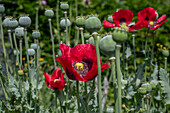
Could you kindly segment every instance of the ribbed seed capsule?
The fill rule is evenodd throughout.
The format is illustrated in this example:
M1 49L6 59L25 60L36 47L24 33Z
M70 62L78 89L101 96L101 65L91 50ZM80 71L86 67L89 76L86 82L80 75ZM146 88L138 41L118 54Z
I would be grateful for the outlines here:
M40 30L33 30L32 35L32 36L34 39L38 39L41 35L39 31Z
M5 12L5 8L3 4L0 4L0 14L3 14Z
M79 27L84 27L85 25L85 18L83 17L78 17L76 20L76 25Z
M5 28L9 28L9 22L11 18L12 20L12 17L10 16L9 16L5 17L5 19L3 21L3 27Z
M60 22L60 24L61 28L65 29L66 28L66 24L65 19L62 19ZM67 26L69 27L71 24L70 20L68 18L67 20Z
M18 26L18 21L15 19L10 19L8 23L9 28L14 29Z
M54 11L50 8L51 9L46 9L44 14L45 14L46 17L51 18L54 16Z
M35 50L37 49L38 45L34 43L32 43L30 47Z
M60 4L60 8L64 11L68 10L69 8L69 4L66 2L61 2Z
M20 26L25 27L29 27L31 24L31 18L29 16L25 15L24 15L19 18L19 22Z
M168 57L169 55L169 51L167 50L163 50L162 53L165 57Z
M33 49L28 49L28 55L31 56L35 55L35 50Z
M16 57L17 54L17 50L14 50L13 52ZM20 53L18 49L18 55Z
M15 34L18 39L23 39L24 35L24 28L22 27L17 27L15 30Z
M88 41L88 43L93 45L94 46L95 46L94 37L90 37ZM101 38L102 37L98 36L97 37L98 42L100 42Z
M128 37L127 32L127 31L121 28L115 28L115 29L112 34L112 36L113 40L117 42L118 43L122 43L126 41Z

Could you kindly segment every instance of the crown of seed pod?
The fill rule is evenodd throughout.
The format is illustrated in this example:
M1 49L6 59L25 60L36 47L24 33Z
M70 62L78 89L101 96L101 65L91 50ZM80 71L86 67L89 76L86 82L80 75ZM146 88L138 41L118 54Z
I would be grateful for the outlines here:
M28 55L31 56L35 55L35 50L33 49L28 49Z
M116 27L112 34L112 36L113 40L117 42L118 43L122 43L126 41L128 37L128 35L126 29L122 28L118 28Z
M32 36L34 39L38 39L41 35L39 31L40 30L33 30L32 35Z
M142 94L146 94L147 92L146 88L144 87L140 87L138 91Z
M18 21L14 18L13 18L9 20L8 24L9 28L14 29L18 26Z
M164 57L168 57L169 55L169 51L167 50L163 50L162 53L164 56Z
M35 50L37 49L38 45L34 43L32 43L30 47Z
M23 27L29 27L31 24L31 18L27 15L22 15L19 19L19 25Z
M16 57L17 54L17 50L14 50L13 52ZM18 54L20 54L19 50L18 49Z
M100 41L99 46L101 53L107 56L112 57L114 56L114 52L116 44L116 43L114 40L113 42L112 35L107 35L103 37Z
M83 17L80 17L76 18L76 25L79 27L84 27L85 25L85 18Z
M88 18L85 22L85 29L89 32L91 33L99 31L101 27L101 22L98 17L92 16Z
M60 21L60 25L62 29L65 29L66 28L66 24L65 19L63 19ZM67 20L67 26L69 27L71 24L70 20L68 18Z
M18 73L18 75L23 76L21 75L25 75L24 74L23 70L19 70Z
M93 45L94 46L95 46L94 37L90 37L88 41L88 43ZM102 37L98 36L97 37L98 42L100 42L101 38Z
M148 83L143 83L141 86L146 88L146 89L149 93L152 89L152 86Z
M22 27L17 27L15 30L15 34L18 39L23 39L24 35L24 28Z
M53 12L52 8L47 8L49 9L45 9L45 13L44 13L46 17L51 18L54 16L54 10Z
M10 16L6 16L4 20L3 21L3 27L5 28L9 28L9 22L11 18L12 20L12 17Z
M110 16L109 15L107 19L108 21L109 22L114 23L112 15L111 15Z
M60 2L60 8L64 11L68 10L69 8L69 4L66 2Z
M0 14L3 14L5 12L5 8L3 4L0 4Z

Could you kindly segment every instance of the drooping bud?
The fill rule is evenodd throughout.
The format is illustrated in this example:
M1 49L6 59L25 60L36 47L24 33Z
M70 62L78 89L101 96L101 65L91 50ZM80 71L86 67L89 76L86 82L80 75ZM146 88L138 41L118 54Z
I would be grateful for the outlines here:
M85 29L89 32L91 33L99 31L101 27L101 22L98 17L92 16L93 17L89 17L85 22Z
M19 19L19 25L23 27L29 27L31 24L31 18L27 15L22 15Z
M33 38L35 39L39 39L39 38L41 35L39 31L40 30L33 30L32 35Z
M66 2L60 2L60 8L64 11L68 10L69 8L69 4Z
M54 16L54 11L51 9L53 8L49 8L45 10L45 13L44 13L46 17L51 18Z
M3 4L0 4L0 14L3 14L5 12L5 8Z
M65 29L66 28L66 24L65 19L63 19L60 21L60 25L62 29ZM67 26L69 27L71 24L70 20L68 18L67 20Z
M168 57L169 55L169 51L167 50L163 50L162 53L165 57Z
M83 17L78 17L76 20L76 25L79 27L84 27L85 25L85 18Z
M8 24L9 28L14 29L18 26L18 21L15 19L13 18L9 20Z
M31 56L35 55L35 50L33 49L28 49L28 55Z
M17 27L15 30L15 34L18 39L23 39L24 35L24 28L22 27Z

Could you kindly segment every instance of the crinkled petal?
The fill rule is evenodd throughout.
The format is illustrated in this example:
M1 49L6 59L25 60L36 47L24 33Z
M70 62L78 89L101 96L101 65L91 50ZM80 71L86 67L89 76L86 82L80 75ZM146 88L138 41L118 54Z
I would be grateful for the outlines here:
M115 24L109 22L105 20L104 19L103 26L105 28L111 28L115 27Z
M53 80L60 77L61 76L61 72L60 68L56 68L53 73L51 79Z
M71 49L68 45L64 44L60 44L59 46L62 53L62 56L70 56L70 51Z
M143 26L143 22L142 21L138 21L137 23L129 28L129 31L138 30L140 30Z
M169 20L166 20L164 21L160 24L155 25L153 29L152 27L151 30L156 30L158 28L167 21Z
M165 19L166 17L165 13L164 15L162 15L158 20L157 18L157 23L159 23Z
M147 17L148 20L146 21L155 21L157 13L156 12L154 8L148 7L138 12L138 19L141 21L146 20Z
M48 73L44 72L45 80L46 83L49 88L52 88L48 85L50 85L51 77Z

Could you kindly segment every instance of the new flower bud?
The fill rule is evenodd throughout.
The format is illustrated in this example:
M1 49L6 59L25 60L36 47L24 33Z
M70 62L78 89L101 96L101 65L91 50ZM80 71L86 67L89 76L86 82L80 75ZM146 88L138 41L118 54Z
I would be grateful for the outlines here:
M152 86L148 83L144 83L140 86L147 88L146 89L148 92L152 90Z
M0 14L3 14L5 12L5 8L3 4L0 4Z
M65 19L63 19L60 21L60 25L62 29L65 29L66 28L66 24ZM71 24L70 20L68 18L67 20L67 26L69 27Z
M163 50L162 53L165 57L168 57L169 55L169 51L167 50Z
M116 43L114 40L113 42L112 35L107 35L103 37L100 41L99 46L101 53L107 56L111 57L114 55L115 45L116 47Z
M17 53L18 52L18 55L20 53L18 49L18 51L17 50L14 50L13 52L16 57Z
M85 29L89 32L91 33L99 31L101 27L101 21L99 20L100 19L94 16L91 17L89 17L85 22Z
M31 24L31 20L29 16L25 15L24 15L19 18L19 22L20 26L25 27L29 27Z
M35 50L33 49L28 49L28 55L31 56L35 55Z
M38 39L41 35L39 31L40 30L33 30L32 35L32 36L34 39Z
M15 34L18 39L23 39L24 35L24 28L22 27L17 27L15 30Z
M9 28L14 29L18 26L18 21L15 19L10 19L8 23Z
M44 14L45 14L46 17L51 18L54 16L54 11L51 9L46 9Z
M94 46L95 46L94 37L90 37L88 41L88 43L93 45ZM100 36L97 36L98 42L100 42L101 38Z
M9 22L11 18L12 20L12 17L8 16L4 18L6 19L3 20L3 27L5 28L9 28Z
M35 50L37 49L38 45L34 43L32 43L30 47Z
M85 25L85 18L83 17L78 17L76 20L76 25L79 27L84 27Z
M112 36L113 40L117 42L118 43L122 43L126 41L128 37L126 30L121 28L115 28L115 29L112 34Z
M21 75L25 75L24 74L23 70L19 70L18 73L18 75L23 76Z
M113 18L111 14L110 17L109 15L107 19L108 21L109 22L114 23L113 20Z
M64 11L68 10L69 8L69 6L67 2L61 2L60 4L60 8Z
M148 93L147 92L146 88L144 87L140 87L138 91L140 92L138 93L144 94Z

